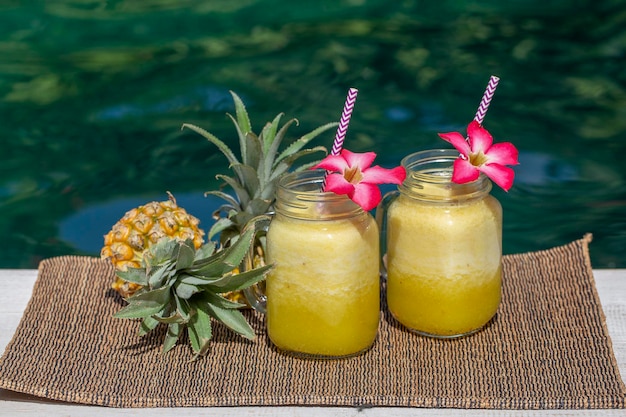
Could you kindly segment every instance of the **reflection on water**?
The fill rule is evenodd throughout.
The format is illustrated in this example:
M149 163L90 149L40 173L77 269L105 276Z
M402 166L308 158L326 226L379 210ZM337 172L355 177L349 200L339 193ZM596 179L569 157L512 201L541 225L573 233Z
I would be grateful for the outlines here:
M555 156L546 153L536 152L520 152L519 157L519 161L523 168L516 171L515 184L520 185L540 186L543 184L554 184L571 182L580 179L579 174L574 166L568 163L564 160L560 160Z
M164 99L165 100L145 105L132 103L121 103L102 109L96 111L90 119L95 122L109 122L116 121L123 123L125 119L129 119L152 116L157 116L170 114L177 111L183 111L187 108L192 108L196 111L228 111L232 110L232 98L229 92L226 88L207 87L200 87L188 92ZM244 95L241 99L246 102Z
M290 134L302 134L339 116L348 87L360 89L346 144L352 151L377 150L381 165L394 166L408 153L445 145L435 133L463 129L473 116L490 74L502 77L485 124L498 141L513 141L521 151L516 183L510 192L494 191L505 209L503 250L507 253L544 249L593 233L592 258L595 267L626 267L626 169L621 161L626 153L626 74L623 70L626 47L626 4L621 0L438 1L330 0L291 5L275 0L215 0L210 2L147 0L141 2L57 0L53 2L3 2L0 6L0 138L3 147L0 168L0 232L4 241L0 268L34 268L42 258L65 254L97 254L104 233L127 209L154 199L165 200L167 189L208 228L216 201L203 198L203 192L216 186L214 175L228 170L224 159L205 139L179 129L184 121L202 126L235 147L236 135L225 113L233 110L228 90L235 90L247 104L256 131L279 111L301 122ZM314 144L331 146L331 133L317 139Z

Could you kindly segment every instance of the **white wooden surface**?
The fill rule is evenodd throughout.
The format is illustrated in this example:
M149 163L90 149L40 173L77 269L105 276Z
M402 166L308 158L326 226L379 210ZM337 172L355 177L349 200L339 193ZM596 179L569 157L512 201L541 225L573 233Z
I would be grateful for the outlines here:
M288 416L292 417L335 416L343 417L354 416L364 417L381 416L506 416L512 417L543 416L626 416L626 410L551 410L529 411L434 409L384 408L368 408L364 409L336 407L241 407L195 408L119 409L72 404L52 401L0 389L0 416L134 416L148 416L155 417L175 415L179 417L192 416ZM623 379L626 380L626 269L618 270L594 270L596 284L607 319L607 326L613 342L613 346ZM0 270L0 351L4 352L17 327L30 296L37 274L37 270Z

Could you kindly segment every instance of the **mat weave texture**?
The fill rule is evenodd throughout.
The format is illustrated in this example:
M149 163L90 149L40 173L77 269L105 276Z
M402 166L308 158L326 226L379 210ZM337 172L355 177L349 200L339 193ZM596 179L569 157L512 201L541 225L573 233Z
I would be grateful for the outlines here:
M383 406L522 409L624 408L626 391L617 366L594 282L588 250L589 237L547 251L504 256L503 302L495 320L484 330L472 336L455 340L438 340L421 337L403 330L383 308L377 342L369 352L350 359L320 361L299 359L277 353L265 336L263 318L250 310L247 315L259 337L251 343L216 325L209 357L189 363L192 353L186 343L180 343L166 356L161 355L161 333L139 339L136 321L111 318L124 302L109 287L115 273L109 263L95 258L70 256L53 258L42 261L32 297L13 338L0 361L0 388L62 401L118 407L293 405Z

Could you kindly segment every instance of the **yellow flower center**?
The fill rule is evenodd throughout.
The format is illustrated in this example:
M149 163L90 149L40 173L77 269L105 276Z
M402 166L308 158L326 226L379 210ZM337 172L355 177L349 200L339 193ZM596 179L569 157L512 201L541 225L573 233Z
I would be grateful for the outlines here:
M477 153L470 153L469 158L469 162L474 166L479 167L477 166L481 166L484 164L488 161L488 159L485 154L481 151Z
M362 180L363 176L358 166L354 167L351 167L346 169L343 174L345 179L349 182L353 184L357 184Z

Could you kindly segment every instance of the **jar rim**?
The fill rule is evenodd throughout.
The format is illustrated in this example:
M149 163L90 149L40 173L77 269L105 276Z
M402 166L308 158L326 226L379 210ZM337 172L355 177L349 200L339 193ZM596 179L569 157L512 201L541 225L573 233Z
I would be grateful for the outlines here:
M489 178L481 172L476 180L462 184L452 183L452 177L454 161L461 155L457 149L431 149L421 151L408 155L402 159L401 163L407 171L407 176L400 188L407 194L422 199L441 201L446 201L478 197L489 193L492 187Z
M362 208L351 200L345 195L340 195L333 192L325 192L321 191L326 175L326 171L322 169L313 169L302 171L292 172L284 175L279 179L276 194L276 203L275 208L277 212L299 218L311 217L311 207L316 206L315 212L320 216L326 218L339 218L350 217L363 212Z
M304 171L291 172L284 175L279 179L278 186L280 190L290 194L296 194L305 196L307 200L315 201L326 200L333 200L340 201L344 200L348 197L331 192L326 192L322 191L326 171L322 169L313 169Z

